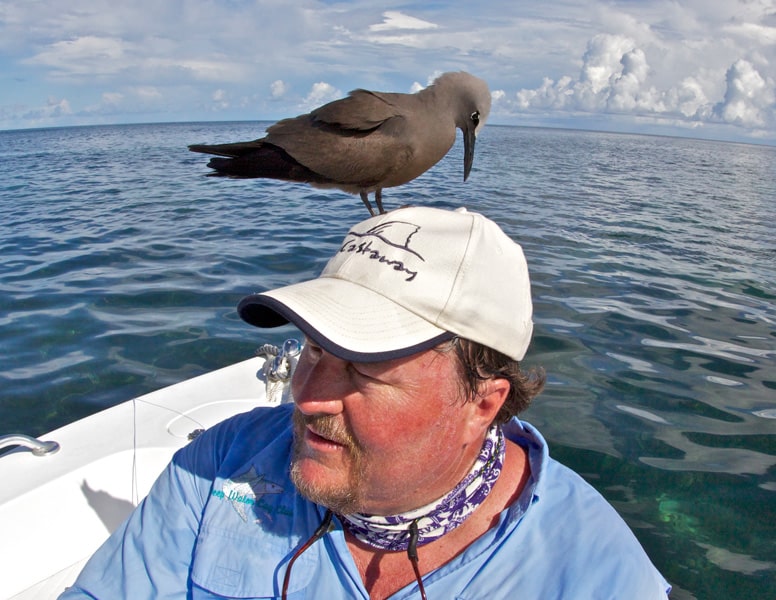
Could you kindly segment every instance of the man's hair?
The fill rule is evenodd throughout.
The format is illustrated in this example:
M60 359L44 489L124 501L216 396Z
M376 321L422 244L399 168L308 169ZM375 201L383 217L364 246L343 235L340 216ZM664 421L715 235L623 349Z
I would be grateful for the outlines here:
M545 383L546 377L543 369L532 369L525 373L521 371L519 362L498 351L476 342L457 337L442 346L443 351L449 348L454 351L465 398L469 400L476 397L481 383L489 379L502 378L510 382L510 391L494 422L500 424L505 423L528 407L533 398L541 392Z

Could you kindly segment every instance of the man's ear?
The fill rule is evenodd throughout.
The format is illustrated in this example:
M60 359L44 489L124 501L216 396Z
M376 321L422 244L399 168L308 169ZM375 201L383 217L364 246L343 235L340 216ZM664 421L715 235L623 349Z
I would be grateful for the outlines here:
M474 405L474 409L472 414L473 422L483 429L487 429L493 421L506 400L511 388L511 384L507 379L501 378L493 378L485 380L479 382L478 391L475 397L470 400Z

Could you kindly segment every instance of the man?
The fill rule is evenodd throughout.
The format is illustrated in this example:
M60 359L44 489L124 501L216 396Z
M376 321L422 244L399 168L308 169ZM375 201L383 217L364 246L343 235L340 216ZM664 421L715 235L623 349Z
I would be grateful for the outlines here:
M73 588L62 597L138 598L390 598L653 599L666 598L669 587L614 509L578 476L549 457L546 442L534 428L515 417L543 387L543 374L519 370L532 334L530 283L523 251L491 221L473 212L410 207L372 218L353 227L319 278L245 298L238 307L241 317L255 326L270 327L293 322L307 338L292 381L293 403L238 415L210 429L178 453L139 508L90 560Z

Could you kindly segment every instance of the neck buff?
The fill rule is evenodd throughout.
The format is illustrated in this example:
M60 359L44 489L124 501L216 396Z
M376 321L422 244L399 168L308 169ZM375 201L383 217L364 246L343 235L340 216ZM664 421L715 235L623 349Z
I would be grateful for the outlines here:
M417 546L434 541L462 524L487 497L501 472L505 454L505 440L500 426L493 425L489 430L478 457L468 475L449 493L441 499L414 510L390 516L379 516L356 513L340 516L344 527L360 541L376 548L392 551L402 551L407 550L410 538L409 528L413 522L417 522L418 534Z

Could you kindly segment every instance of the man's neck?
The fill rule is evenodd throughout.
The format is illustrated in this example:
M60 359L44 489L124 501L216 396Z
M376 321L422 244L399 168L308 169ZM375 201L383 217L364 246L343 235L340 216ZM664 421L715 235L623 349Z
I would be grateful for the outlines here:
M441 538L418 548L420 574L425 575L447 563L464 550L487 531L498 523L500 514L516 500L527 484L530 474L527 451L507 439L506 453L501 474L488 497L469 517L463 524ZM384 600L415 580L415 574L406 552L393 552L378 549L360 542L346 531L346 541L371 600Z

